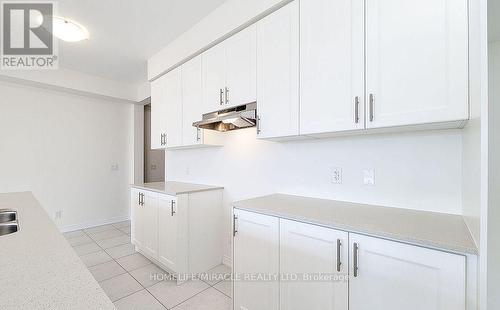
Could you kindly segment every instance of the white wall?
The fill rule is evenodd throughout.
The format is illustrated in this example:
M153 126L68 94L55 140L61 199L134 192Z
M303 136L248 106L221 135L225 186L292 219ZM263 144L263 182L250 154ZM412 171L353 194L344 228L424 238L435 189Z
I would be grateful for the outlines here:
M310 140L281 143L257 140L255 136L255 128L225 133L225 146L218 148L167 151L166 162L166 170L167 180L172 180L219 185L224 186L225 224L225 254L230 255L230 202L242 199L278 192L389 206L458 214L462 213L461 181L462 171L462 134L459 130L356 136L317 140ZM362 169L374 168L376 186L363 185ZM330 183L332 167L341 167L343 171L343 184L339 185Z
M32 191L52 218L56 210L62 210L62 219L56 223L62 228L73 228L127 218L129 214L129 185L133 179L133 126L134 116L132 104L119 103L60 92L0 82L0 192ZM119 171L111 171L112 164L118 164Z
M144 182L163 182L165 179L165 151L161 150L151 149L151 106L144 106L144 145L143 149L144 155L144 163L143 167L144 171Z
M489 43L489 131L488 129L489 141L488 145L489 151L489 173L488 206L486 222L487 236L486 248L481 250L481 255L487 255L486 259L484 260L487 264L486 274L487 278L487 309L500 309L500 297L498 293L498 288L500 281L500 41Z

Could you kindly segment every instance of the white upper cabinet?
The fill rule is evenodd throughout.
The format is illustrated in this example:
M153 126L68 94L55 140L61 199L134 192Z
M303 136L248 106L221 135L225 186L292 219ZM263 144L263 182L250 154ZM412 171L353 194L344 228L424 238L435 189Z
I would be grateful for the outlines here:
M280 310L322 310L326 309L341 310L348 310L348 233L327 228L303 223L281 219L280 224L280 272L283 276L290 275L308 276L319 275L333 275L338 277L329 280L309 279L286 279L280 283Z
M360 129L364 129L364 0L306 0L300 2L300 133L304 135Z
M234 211L235 221L233 247L234 245L233 266L233 272L236 277L241 277L241 280L233 281L234 289L234 309L261 310L279 310L279 279L272 279L265 281L244 280L244 277L249 275L277 277L279 273L279 219L274 217L267 216L235 209Z
M349 238L351 246L350 261L352 266L349 281L349 310L420 310L424 309L447 310L465 310L466 282L466 265L464 256L442 252L366 236L349 233Z
M367 128L384 127L463 120L468 119L468 29L467 0L424 0L420 1L398 0L371 0L366 2L366 66Z
M202 78L203 86L203 91L204 113L215 111L221 109L225 104L226 71L226 58L224 42L213 47L202 54L202 70L203 74Z
M167 96L166 91L167 91L165 82L168 78L166 76L162 76L156 80L151 83L151 149L158 149L165 148L166 144L165 142L165 138L167 130L167 102L166 104Z
M252 25L219 44L213 47L202 54L203 72L203 88L205 107L204 113L213 111L233 106L254 102L256 95L256 38L255 25Z
M299 5L297 0L284 7L261 20L256 24L257 32L257 109L259 121L257 134L259 138L273 138L299 135Z
M235 106L256 101L256 29L254 24L245 29L226 40L224 43L226 50L226 85L224 90L225 94L225 102L226 106Z
M182 107L183 105L182 118L183 126L182 128L183 140L182 144L185 146L190 145L194 145L202 143L202 130L192 126L192 123L201 119L203 113L203 104L202 71L201 56L198 56L181 66L182 76Z
M166 124L166 147L177 147L182 145L182 95L181 72L181 68L176 68L163 76L165 90Z

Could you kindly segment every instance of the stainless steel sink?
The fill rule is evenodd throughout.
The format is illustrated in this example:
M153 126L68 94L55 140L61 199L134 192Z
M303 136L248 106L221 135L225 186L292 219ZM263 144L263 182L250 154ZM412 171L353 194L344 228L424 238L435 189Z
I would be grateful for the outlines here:
M15 210L7 209L0 209L0 223L3 223L15 221L17 220L17 213Z
M14 221L15 222L1 223L0 224L0 236L1 236L17 232L19 229L18 223Z
M15 210L7 209L0 209L0 236L1 236L17 232L19 228L17 213Z

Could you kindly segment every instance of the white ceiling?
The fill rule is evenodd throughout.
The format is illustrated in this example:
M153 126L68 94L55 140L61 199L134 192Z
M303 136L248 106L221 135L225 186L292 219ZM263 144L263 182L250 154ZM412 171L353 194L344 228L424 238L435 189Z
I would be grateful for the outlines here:
M59 63L60 67L74 70L122 82L133 83L145 82L147 78L146 60L224 2L226 0L58 0L58 15L72 19L84 25L90 31L90 40L76 43L70 43L59 41Z
M489 41L500 41L500 1L496 0L489 0L488 3L488 35Z

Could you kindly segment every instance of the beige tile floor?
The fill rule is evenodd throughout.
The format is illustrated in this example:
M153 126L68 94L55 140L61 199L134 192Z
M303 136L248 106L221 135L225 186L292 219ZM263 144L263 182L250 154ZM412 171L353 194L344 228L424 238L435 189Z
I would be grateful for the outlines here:
M141 254L136 252L130 241L130 222L126 221L72 232L64 233L65 237L114 304L118 310L130 309L145 310L167 309L182 310L228 310L232 309L231 290L231 283L227 278L230 272L229 268L223 265L217 266L198 279L188 281L180 285L173 281L167 279L161 280L166 273ZM155 278L155 274L161 276Z

